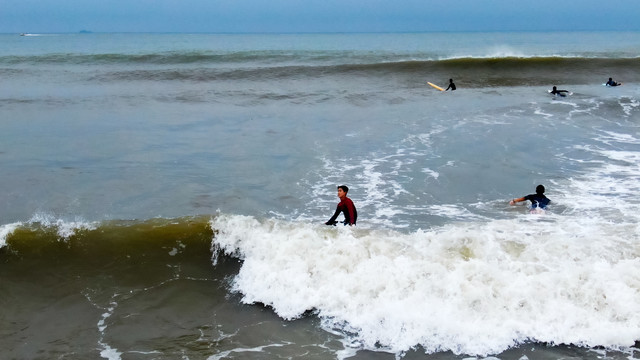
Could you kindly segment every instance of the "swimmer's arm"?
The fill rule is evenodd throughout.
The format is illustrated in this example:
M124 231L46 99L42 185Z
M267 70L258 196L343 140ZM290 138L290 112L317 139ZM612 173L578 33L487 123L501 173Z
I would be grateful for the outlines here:
M340 208L339 203L338 205L335 212L331 218L324 224L327 225L334 225L334 227L337 223L336 219L340 213Z
M509 203L510 205L514 205L519 202L525 201L526 200L525 197L520 197L522 198L516 198L512 199Z

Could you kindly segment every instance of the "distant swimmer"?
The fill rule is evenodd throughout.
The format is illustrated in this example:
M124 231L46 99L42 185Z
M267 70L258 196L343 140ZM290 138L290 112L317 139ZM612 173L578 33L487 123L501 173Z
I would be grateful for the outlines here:
M346 196L349 190L346 185L342 185L337 187L337 193L340 200L333 215L324 225L335 225L339 222L336 219L340 213L343 213L345 218L343 222L344 225L356 225L357 217L357 212L355 207L351 199Z
M451 78L450 80L449 78L449 86L444 90L446 91L450 89L453 91L457 90L456 89L456 86Z
M622 85L622 83L616 82L610 77L606 83L604 84L607 86L613 87Z
M508 203L511 205L515 205L516 203L528 200L531 202L531 212L538 212L538 210L544 211L551 200L544 195L545 189L544 185L538 185L536 188L536 194L530 194L520 198L513 199Z
M549 93L553 95L565 96L570 93L569 92L568 90L558 90L556 86L553 86L552 90L549 91Z

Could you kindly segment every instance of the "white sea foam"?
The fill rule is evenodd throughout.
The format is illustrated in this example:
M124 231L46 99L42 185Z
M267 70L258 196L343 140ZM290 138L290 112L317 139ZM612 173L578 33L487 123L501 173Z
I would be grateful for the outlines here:
M534 114L539 115L540 115L546 118L550 118L554 116L553 114L546 112L536 103L532 103L531 105L535 107Z
M338 201L334 194L336 186L344 184L344 179L351 179L349 186L357 191L350 191L349 196L353 198L360 214L365 209L369 215L367 220L390 227L404 227L404 224L396 223L392 220L396 215L405 213L404 209L390 202L389 199L393 199L407 192L399 180L401 176L399 175L407 161L411 161L412 155L397 153L396 154L379 158L366 159L356 162L357 164L344 166L337 170L325 160L325 165L320 171L327 174L317 177L325 180L320 182L310 185L312 202L319 204L315 207L325 209L325 213L333 211ZM298 220L308 220L308 216L298 216Z
M95 222L89 222L80 218L71 221L59 218L48 214L38 213L33 216L27 223L38 223L45 227L53 227L57 229L58 236L62 239L67 239L76 234L77 231L82 230L95 230L98 224Z
M119 303L114 300L110 302L110 303L106 310L101 316L101 317L97 324L98 329L100 334L100 338L98 342L101 357L110 360L120 360L122 353L115 348L111 347L105 340L105 336L107 328L107 322L108 318L112 316ZM90 296L86 295L88 300L93 303Z
M561 187L561 200L569 206L567 212L571 215L595 219L601 228L608 228L608 222L627 226L631 232L627 237L637 234L637 225L640 221L640 201L637 196L640 191L640 152L628 150L619 150L620 146L629 144L634 145L640 143L640 139L630 134L623 134L610 131L604 131L595 139L603 144L602 146L575 146L579 150L592 154L592 165L586 173L578 177L570 179Z
M589 58L588 56L580 55L569 55L534 53L529 53L529 54L504 46L502 47L494 47L483 53L473 54L464 54L438 57L437 60L447 60L470 59L521 59L550 58L564 59L581 58ZM591 58L597 58L596 56Z
M424 168L423 170L422 168L422 172L435 179L439 179L437 178L441 175L436 171L432 170L428 168Z
M217 360L224 359L234 354L249 353L253 352L254 353L264 353L266 349L273 347L283 347L289 344L269 344L271 345L259 346L251 348L237 348L230 350L221 352L215 355L211 356L206 359L211 360Z
M553 343L569 343L587 346L630 346L640 337L640 259L640 251L628 226L593 224L593 219L548 215L541 217L524 215L515 219L453 225L405 234L389 231L321 227L307 224L271 220L259 221L253 217L219 215L210 223L218 232L213 246L244 259L243 265L233 284L233 290L243 293L243 302L269 304L278 315L286 319L293 319L312 309L321 317L327 330L341 330L355 344L362 348L401 352L420 344L428 352L452 350L456 354L486 355L500 352L517 344L532 340Z
M0 226L0 248L6 247L7 243L7 237L15 231L18 227L22 225L22 223L18 222L9 224L1 225Z
M636 138L631 134L624 133L619 133L611 131L603 131L601 136L597 139L600 141L607 144L617 143L634 144L640 144L640 139Z
M433 215L445 217L452 219L478 219L481 218L477 215L472 213L468 210L460 206L454 205L432 205L425 210Z
M397 199L404 197L418 200L423 194L414 194L407 188L407 184L411 185L413 180L417 176L421 177L426 173L430 179L438 180L440 173L427 167L413 174L416 163L425 159L437 157L431 150L433 139L446 130L444 126L436 126L423 133L410 134L398 142L360 157L346 160L339 168L327 158L322 158L323 166L317 170L318 174L312 177L316 182L303 185L311 190L309 204L310 212L320 209L326 214L334 210L338 200L335 196L335 186L347 183L352 190L349 194L356 204L359 214L367 214L359 217L359 225L368 226L375 224L390 228L407 228L410 223L405 217L397 215L410 215L411 206ZM312 220L314 216L304 213L293 218L304 221ZM293 216L284 214L281 218L291 218Z
M640 103L638 100L631 98L622 98L619 103L622 108L624 112L627 116L632 116L633 111L640 107Z
M70 221L58 218L51 215L41 213L37 213L31 217L32 218L25 222L17 222L8 224L0 225L0 248L6 246L7 242L7 237L13 233L18 228L22 226L28 226L31 224L38 224L46 228L55 228L58 236L61 239L68 239L79 231L84 230L94 230L98 227L98 222L89 222L78 218L74 221Z

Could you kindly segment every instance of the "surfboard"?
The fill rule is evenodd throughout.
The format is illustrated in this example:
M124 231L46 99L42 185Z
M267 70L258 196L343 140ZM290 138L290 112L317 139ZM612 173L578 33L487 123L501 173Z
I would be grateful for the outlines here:
M622 83L617 83L616 85L612 86L605 83L601 84L604 86L611 87L622 86Z
M430 82L427 82L427 84L428 84L436 89L440 91L445 91L444 89Z

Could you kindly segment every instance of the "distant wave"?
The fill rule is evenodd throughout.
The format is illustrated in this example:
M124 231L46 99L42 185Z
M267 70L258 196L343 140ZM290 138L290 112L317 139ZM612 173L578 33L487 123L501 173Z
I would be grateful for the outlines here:
M188 64L198 63L205 64L232 64L255 63L268 64L289 63L313 65L322 64L338 65L343 64L362 64L423 62L447 62L520 61L546 62L564 60L585 60L604 61L631 60L640 58L640 54L633 56L610 54L604 56L600 53L589 53L570 55L539 56L534 54L496 53L484 55L470 55L446 56L424 53L410 54L406 53L368 52L346 51L288 51L269 50L261 51L216 52L202 51L176 51L152 53L101 53L95 54L73 53L54 53L29 56L14 55L0 56L0 64L15 64L19 63L72 64ZM25 34L25 36L50 36L35 34Z
M272 51L217 53L201 52L176 52L141 54L52 54L33 56L0 56L0 72L9 76L18 64L21 71L38 71L43 65L59 65L72 70L74 65L100 66L98 71L86 75L89 81L185 81L204 82L220 80L228 81L233 80L265 81L289 79L312 79L326 77L349 77L387 82L396 80L408 82L418 78L439 81L454 78L467 88L494 86L536 86L554 84L575 84L602 83L611 75L624 82L640 81L640 62L637 57L602 57L556 56L454 57L442 59L422 59L418 56L379 54L366 54L350 52L301 51L297 52ZM30 69L22 66L26 64L34 65Z
M444 80L450 78L460 80L466 88L496 86L536 86L554 84L586 84L595 82L602 83L611 74L616 77L625 76L623 81L631 82L640 80L640 62L636 59L599 59L547 57L543 58L465 58L442 60L383 62L350 64L320 65L300 65L278 64L230 67L200 66L196 68L172 67L158 69L142 68L100 72L90 79L100 81L174 81L193 81L197 82L242 80L259 81L294 79L315 79L325 77L351 77L366 80L398 81L408 82L416 78Z
M327 54L323 52L312 52L292 53L276 51L264 51L256 52L252 51L224 53L217 53L193 51L194 52L175 52L128 54L114 53L92 54L57 53L32 56L0 56L0 64L17 64L21 63L40 64L113 64L117 65L128 64L153 64L157 65L170 64L221 64L265 63L298 61L301 62L324 61L333 58L340 59L350 55L341 53L337 54Z

